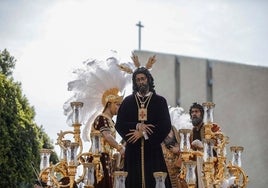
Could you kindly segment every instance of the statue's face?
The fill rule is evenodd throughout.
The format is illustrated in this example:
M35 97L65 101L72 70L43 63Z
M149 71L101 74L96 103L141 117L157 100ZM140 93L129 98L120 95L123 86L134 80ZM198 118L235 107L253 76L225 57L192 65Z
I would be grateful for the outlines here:
M148 93L149 89L148 79L147 78L145 74L139 73L141 74L137 74L135 80L137 87L138 85L138 90L141 94L145 94Z
M200 122L201 124L203 120L201 111L199 110L201 109L196 108L192 108L191 110L191 114L190 114L193 126L196 126L200 124Z
M119 102L112 102L110 105L110 110L112 115L117 115L119 107L120 107L121 103Z

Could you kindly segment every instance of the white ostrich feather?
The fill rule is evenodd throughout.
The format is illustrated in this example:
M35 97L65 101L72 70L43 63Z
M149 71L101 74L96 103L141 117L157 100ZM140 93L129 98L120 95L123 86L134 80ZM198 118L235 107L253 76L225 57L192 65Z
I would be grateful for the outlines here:
M68 83L68 90L73 92L73 96L68 99L63 105L64 113L67 117L67 124L70 125L72 124L72 109L70 103L75 101L79 102L83 102L83 106L81 110L81 123L86 125L85 126L82 133L82 138L86 141L90 141L89 133L91 129L91 125L98 114L102 113L103 108L102 101L102 96L105 91L111 88L118 88L122 95L126 92L126 88L128 87L131 82L131 75L128 74L120 70L118 66L119 60L114 57L110 57L105 60L87 60L81 64L83 65L72 72L76 75L76 78Z
M192 129L192 124L190 119L190 115L184 112L184 109L182 107L178 107L178 106L176 107L169 107L169 111L172 125L176 127L177 130L182 129Z

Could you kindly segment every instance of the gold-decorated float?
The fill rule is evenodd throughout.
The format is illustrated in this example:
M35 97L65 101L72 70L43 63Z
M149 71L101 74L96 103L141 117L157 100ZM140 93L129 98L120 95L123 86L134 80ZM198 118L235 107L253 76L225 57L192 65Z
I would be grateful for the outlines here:
M202 142L203 144L203 151L196 151L192 150L189 146L191 129L180 129L179 133L181 136L181 158L183 162L180 174L178 179L186 182L188 188L245 188L248 182L248 178L245 172L241 166L241 154L243 150L243 146L231 146L230 149L232 153L232 161L227 162L226 153L226 147L228 143L228 136L224 135L220 130L215 132L212 131L213 121L213 112L215 104L211 102L203 103L204 113L204 138Z

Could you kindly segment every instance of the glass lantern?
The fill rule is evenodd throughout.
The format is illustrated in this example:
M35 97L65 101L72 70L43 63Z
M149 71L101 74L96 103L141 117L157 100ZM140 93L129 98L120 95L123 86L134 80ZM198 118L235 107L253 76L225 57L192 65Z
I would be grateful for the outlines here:
M81 122L81 108L83 107L83 103L81 102L71 102L71 106L73 111L72 122L74 124L80 124Z
M114 183L113 188L125 188L125 180L128 174L128 172L122 171L115 171L114 174Z
M204 152L203 157L204 162L213 162L213 156L214 158L213 151L214 151L213 148L214 150L215 141L211 139L203 139Z
M180 146L180 151L185 152L189 151L191 148L190 141L190 137L191 129L179 129L180 139L181 137Z
M94 164L92 163L85 163L84 166L86 171L85 174L83 181L84 185L88 187L93 187L94 183Z
M77 165L77 152L79 145L79 144L75 142L71 142L68 148L67 163L70 165Z
M155 188L165 188L165 181L167 174L166 172L154 172L153 175L155 179L156 183L156 184Z
M186 177L185 179L187 184L190 185L195 185L196 183L196 176L195 172L196 166L196 162L194 161L187 161L183 162L183 163L186 169Z
M67 161L67 153L68 149L66 149L70 146L71 142L70 140L62 140L63 144L64 145L60 147L61 151L60 149L60 160L65 161Z
M232 165L235 166L241 167L242 166L241 157L242 153L244 148L241 146L231 146L230 149L232 153Z
M204 109L204 114L203 121L205 125L213 123L213 112L215 105L213 102L205 102L207 103L203 103L202 105Z
M101 135L100 131L92 131L91 134L91 142L92 140L91 152L94 154L92 155L97 155L101 153L102 152L101 141Z
M40 153L41 157L40 167L40 171L44 170L44 169L49 167L50 156L52 151L49 149L41 149Z

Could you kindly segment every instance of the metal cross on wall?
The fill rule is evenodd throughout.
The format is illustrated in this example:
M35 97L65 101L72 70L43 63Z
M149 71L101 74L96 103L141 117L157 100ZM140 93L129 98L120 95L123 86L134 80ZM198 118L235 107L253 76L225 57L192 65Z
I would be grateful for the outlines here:
M141 23L141 21L140 21L135 25L138 26L139 31L138 29L139 33L138 31L138 38L139 42L138 40L139 44L139 48L137 49L141 50L141 28L144 27Z

